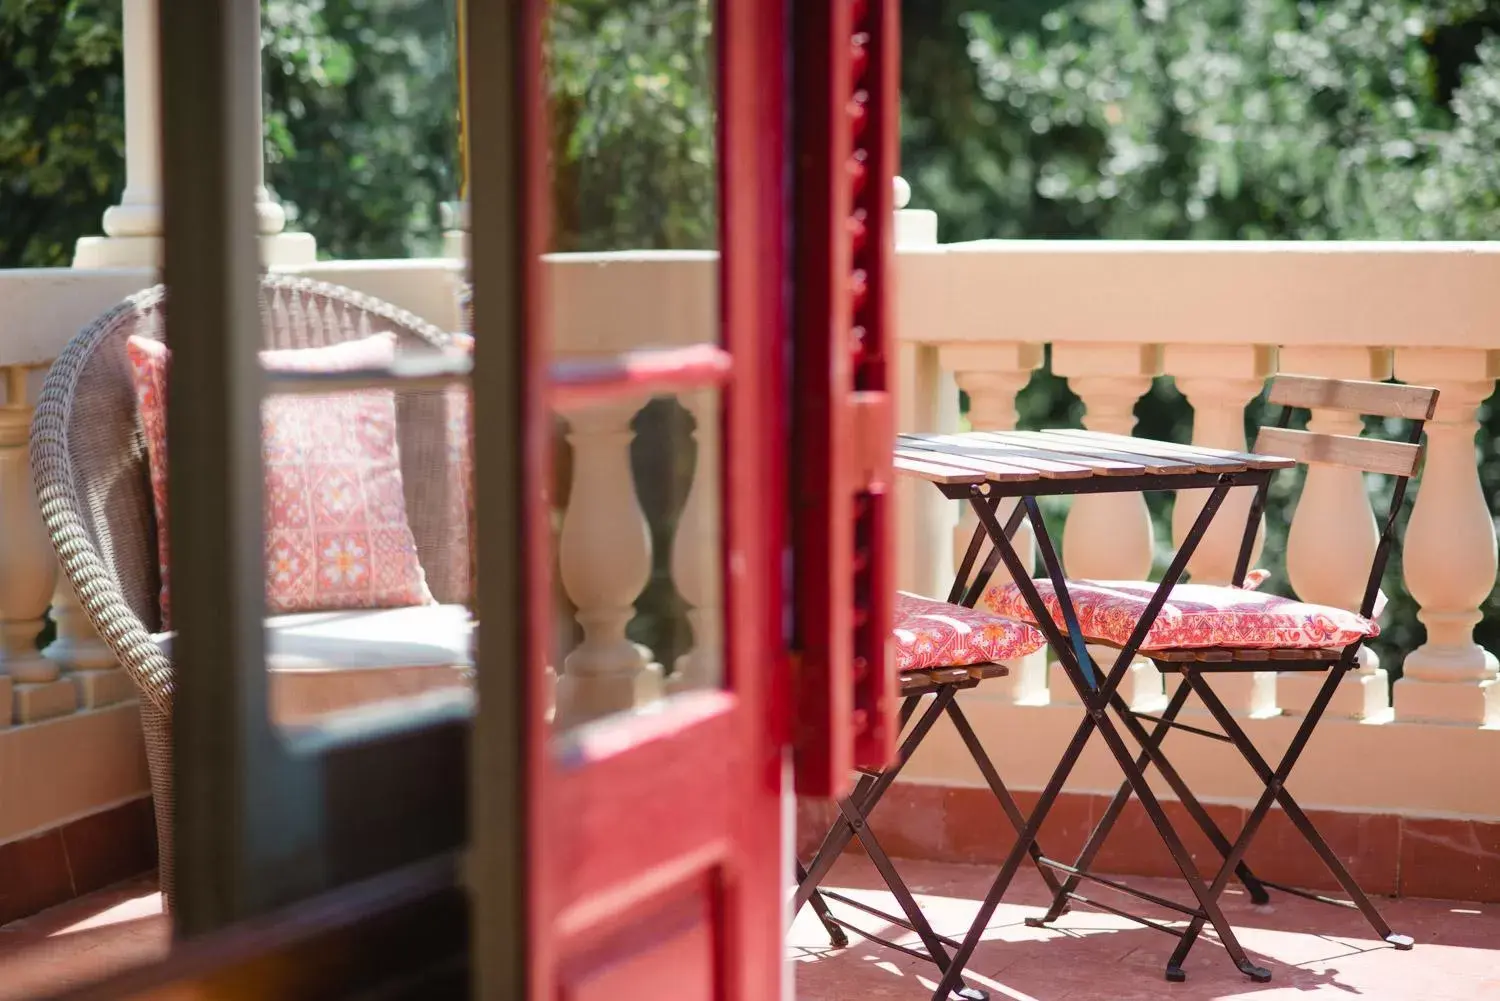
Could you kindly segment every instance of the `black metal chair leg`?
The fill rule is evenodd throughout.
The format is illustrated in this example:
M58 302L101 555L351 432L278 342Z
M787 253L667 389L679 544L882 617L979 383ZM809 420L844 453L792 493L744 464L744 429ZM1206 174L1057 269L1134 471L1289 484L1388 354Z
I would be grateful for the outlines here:
M1002 780L956 699L948 707L949 716L990 788L1017 834L1025 828L1026 819ZM1043 853L1038 843L1034 839L1029 849L1029 853L1047 888L1055 894L1061 893L1062 888L1053 870L1042 862Z
M846 948L849 944L848 935L832 916L829 906L821 893L815 888L807 899L829 937L831 946L836 949ZM798 859L796 866L799 886L807 882L808 876L807 870Z
M928 955L941 973L947 974L952 963L950 956L868 823L847 799L839 805L846 819L854 828L869 857L905 915L911 929L919 936ZM968 1001L988 1001L989 993L963 984L959 968L955 989L957 996Z
M1124 772L1198 903L1200 910L1188 927L1201 930L1204 919L1213 924L1222 944L1235 966L1254 982L1268 982L1271 976L1270 970L1250 961L1217 901L1223 887L1218 879L1213 886L1207 885L1140 770L1131 767L1135 763L1109 716L1102 714L1097 726L1111 752ZM1240 856L1226 859L1220 873L1221 879L1233 872ZM1179 964L1175 972L1169 966L1167 979L1175 981L1183 979Z
M1226 857L1231 848L1231 841L1218 826L1174 767L1160 750L1161 741L1148 734L1123 699L1117 695L1112 698L1112 703L1127 730L1142 747L1142 756L1149 758L1176 795L1181 804L1222 857ZM1243 884L1255 904L1262 905L1269 902L1269 894L1242 859L1235 868L1235 874ZM1186 697L1188 687L1185 681L1179 685L1178 693Z
M861 815L868 815L893 782L955 694L950 686L940 690L904 739L892 766L877 776L863 776L849 798L857 807ZM807 870L808 875L798 887L793 906L794 915L806 904L812 893L822 883L844 849L854 837L855 831L842 814L830 828ZM912 696L902 705L901 726L910 719L922 696Z
M1089 869L1130 798L1131 786L1128 780L1124 780L1091 833L1073 867L1085 871ZM1029 917L1024 920L1029 927L1042 927L1056 920L1068 911L1068 895L1075 892L1081 880L1080 876L1070 874L1061 886L1055 889L1053 900L1047 912L1039 918ZM1152 740L1161 740L1170 730L1170 725L1185 702L1189 689L1183 683L1169 702L1158 725L1151 733ZM1137 758L1136 767L1143 769L1150 760L1144 752Z
M1285 787L1286 780L1327 708L1337 687L1351 665L1342 663L1332 669L1289 745L1279 766L1274 771L1223 703L1197 671L1187 674L1202 700L1267 789L1247 819L1246 827L1235 847L1237 854L1243 855L1273 803L1280 803L1288 817L1345 890L1377 935L1400 950L1412 949L1413 938L1393 931ZM1178 947L1184 958L1193 941L1186 934Z
M1155 763L1191 817L1222 856L1227 856L1232 843L1203 807L1191 790L1161 752L1161 744L1184 705L1192 689L1184 682L1179 684L1156 726L1148 735L1131 714L1129 708L1121 699L1112 699L1112 703L1144 750L1136 759L1136 768L1143 770L1150 763ZM1122 783L1093 831L1074 865L1075 869L1087 873L1131 797L1131 787L1128 780ZM1066 912L1069 897L1077 888L1082 876L1071 873L1054 898L1046 915L1024 919L1029 927L1045 927ZM1261 882L1242 860L1236 868L1236 873L1255 904L1266 904L1270 898ZM1145 750L1147 740L1152 750Z
M933 994L934 1001L945 1001L958 983L958 974L970 959L990 919L1001 902L1022 862L1028 855L1039 830L1094 730L1096 725L1093 717L1085 716L1078 726L1049 782L1040 795L1037 805L1007 856L981 904L975 919L963 941L952 957L952 964Z

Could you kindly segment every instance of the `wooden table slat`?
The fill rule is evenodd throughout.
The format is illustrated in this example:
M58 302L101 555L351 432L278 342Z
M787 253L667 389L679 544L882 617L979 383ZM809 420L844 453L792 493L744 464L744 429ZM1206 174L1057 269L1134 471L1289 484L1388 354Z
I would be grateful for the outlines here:
M1077 446L1057 445L1051 442L1043 446L1025 432L975 431L970 435L983 441L1003 444L1025 456L1086 466L1099 476L1147 475L1152 472L1151 468L1123 453L1117 457L1102 455L1098 451Z
M898 451L893 460L894 469L898 473L915 476L937 483L947 484L980 483L985 481L984 474L939 463L907 458Z
M1193 447L1150 439L1076 429L1058 429L1049 433L1072 440L1089 442L1097 447L1117 449L1131 454L1170 459L1193 463L1200 472L1217 473L1242 472L1250 468L1249 463L1243 460L1221 455L1213 455Z
M1044 431L1010 431L1006 432L974 432L985 437L1004 440L1022 448L1034 448L1069 456L1075 461L1111 465L1111 471L1102 475L1150 475L1195 472L1203 468L1199 463L1185 459L1135 454Z
M1034 481L1040 478L1036 470L985 460L964 459L956 455L947 455L928 450L897 445L895 455L896 459L905 463L944 467L979 475L981 482L986 480L994 482L1021 482Z
M990 442L975 434L957 435L902 435L898 437L903 446L930 451L942 457L934 460L959 464L958 457L964 460L991 461L1034 470L1044 479L1086 478L1098 472L1093 466L1076 462L1029 455L1004 443Z
M1058 429L1055 433L1072 437L1095 440L1106 447L1116 447L1129 452L1129 446L1152 448L1152 454L1210 462L1237 464L1254 469L1279 469L1292 467L1296 463L1283 457L1189 445L1079 429Z

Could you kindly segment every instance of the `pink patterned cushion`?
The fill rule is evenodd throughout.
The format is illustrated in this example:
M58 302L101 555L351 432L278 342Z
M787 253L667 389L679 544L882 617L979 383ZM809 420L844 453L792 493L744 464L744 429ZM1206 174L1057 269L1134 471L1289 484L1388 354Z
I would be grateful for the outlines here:
M938 667L956 667L1014 659L1034 652L1044 646L1045 638L1035 627L1011 618L1000 617L982 610L969 608L898 591L895 607L895 635L898 670L903 672Z
M1302 602L1245 588L1181 583L1174 588L1140 648L1144 650L1217 647L1276 649L1303 649L1337 647L1379 634L1377 623L1345 610ZM1123 646L1157 588L1155 583L1110 581L1070 580L1067 587L1077 614L1080 629L1087 638ZM1035 621L1014 582L990 587L981 602L995 613ZM1037 580L1037 591L1059 627L1064 623L1050 580Z
M262 441L265 476L266 601L268 614L432 604L408 520L400 468L394 396L390 391L372 390L322 396L268 396L262 405ZM126 341L145 435L158 535L163 630L170 628L169 549L167 527L166 383L171 354L163 342L133 336ZM269 371L337 371L390 364L395 352L394 336L385 334L325 347L261 352L262 365Z

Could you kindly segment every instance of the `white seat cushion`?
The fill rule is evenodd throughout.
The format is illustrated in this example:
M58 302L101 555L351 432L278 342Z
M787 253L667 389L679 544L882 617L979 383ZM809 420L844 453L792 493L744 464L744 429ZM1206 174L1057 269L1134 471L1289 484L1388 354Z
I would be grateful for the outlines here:
M466 673L472 665L472 621L467 607L460 605L425 605L400 608L303 613L271 617L266 620L267 664L270 675L270 703L273 720L286 725L304 724L331 712L441 689L467 686ZM173 632L153 637L170 660L172 653Z

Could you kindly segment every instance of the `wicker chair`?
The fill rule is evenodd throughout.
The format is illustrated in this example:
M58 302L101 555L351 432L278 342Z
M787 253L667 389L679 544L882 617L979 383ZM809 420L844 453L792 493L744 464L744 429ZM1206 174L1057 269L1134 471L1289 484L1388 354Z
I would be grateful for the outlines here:
M130 335L163 337L164 288L159 286L129 297L75 337L50 369L35 414L31 439L31 462L40 509L61 564L93 626L137 685L157 820L160 881L169 908L173 881L171 725L174 685L169 640L155 634L161 626L156 532L145 447L125 344ZM408 514L430 590L448 613L469 598L468 526L450 502L451 451L447 441L447 401L442 393L398 393L398 424ZM399 352L445 346L450 336L413 315L341 287L290 276L267 276L262 279L262 310L265 348L317 347L383 332L396 333ZM293 682L311 693L316 712L338 707L348 696L318 697L316 687L350 666L350 651L322 636L301 662L341 661L328 674L304 673ZM432 677L413 677L410 668L383 672L355 701L402 695L434 685ZM468 663L453 663L434 683L465 683ZM278 640L273 630L267 645L274 659ZM273 715L277 681L273 666Z

